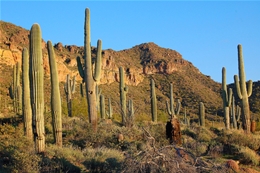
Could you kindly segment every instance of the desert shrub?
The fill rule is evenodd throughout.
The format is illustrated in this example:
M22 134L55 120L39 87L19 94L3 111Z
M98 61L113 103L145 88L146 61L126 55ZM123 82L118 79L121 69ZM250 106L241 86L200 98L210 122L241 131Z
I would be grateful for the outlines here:
M260 148L260 140L259 136L252 134L245 134L244 131L238 130L232 130L228 131L223 132L223 134L218 137L218 140L225 144L242 146L247 147L248 147L253 150L256 150Z
M220 157L218 156L222 155L223 151L223 144L220 143L215 140L212 140L211 142L210 140L207 151L207 155L209 155L216 158L216 157Z
M1 125L0 128L0 172L26 172L30 169L30 172L38 172L39 168L40 157L35 153L35 150L33 141L29 140L24 136L23 132L23 128L22 124L18 125L20 126L14 127L11 125Z
M118 172L121 170L121 166L123 162L124 158L124 156L122 152L118 150L102 147L100 148L88 148L83 151L83 154L85 158L85 160L83 163L88 170L90 170L90 172Z
M260 164L260 157L256 152L251 149L247 147L240 147L239 151L240 161L242 163L247 164L251 164L251 163L256 166Z

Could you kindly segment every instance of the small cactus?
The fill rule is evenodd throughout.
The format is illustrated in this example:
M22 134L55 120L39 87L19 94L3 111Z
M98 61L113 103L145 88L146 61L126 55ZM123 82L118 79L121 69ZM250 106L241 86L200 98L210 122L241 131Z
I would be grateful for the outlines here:
M226 78L226 70L224 66L222 69L222 96L223 104L224 118L225 126L228 131L230 128L230 118L229 109L231 105L232 97L233 93L232 88L229 88L229 92L227 91Z
M101 119L103 119L104 121L105 117L105 99L104 95L100 94L100 111Z
M199 120L200 126L205 127L205 109L204 104L205 103L201 102L199 104Z
M73 80L70 79L70 75L68 73L67 75L66 82L64 86L64 88L66 95L67 100L68 116L71 117L72 117L72 94L76 93L75 92L75 77L74 75Z
M108 117L108 119L112 119L113 115L113 109L111 103L111 98L108 98L108 112L107 110L106 114Z
M179 99L178 100L177 104L176 109L174 109L174 105L173 90L173 85L174 84L170 83L170 106L167 100L166 103L166 105L168 114L169 114L171 120L174 116L176 118L177 116L175 115L179 115L180 110L181 106L181 103Z

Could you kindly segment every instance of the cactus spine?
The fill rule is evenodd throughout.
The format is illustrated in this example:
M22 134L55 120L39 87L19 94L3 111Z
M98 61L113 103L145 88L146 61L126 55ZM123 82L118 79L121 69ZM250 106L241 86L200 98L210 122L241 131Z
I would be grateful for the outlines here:
M151 99L151 106L152 120L153 122L157 122L157 101L155 89L155 84L153 79L151 79L150 84L151 90L150 88L151 94L150 92L151 97L150 95Z
M47 44L48 51L49 57L49 63L51 75L51 104L52 122L54 139L57 146L62 147L62 120L61 115L62 113L61 108L60 91L59 86L59 82L57 68L56 62L55 55L51 41L48 41Z
M86 94L88 105L89 122L92 124L93 131L96 133L97 131L97 113L96 90L95 85L99 82L101 74L101 60L102 44L101 40L98 40L97 45L97 55L95 64L95 68L93 71L92 66L91 50L90 39L90 11L87 7L85 10L85 15L84 36L84 55L85 67L84 69L80 61L79 57L77 57L78 71L79 69L80 76L83 77L83 81L85 82L86 90Z
M23 109L24 124L24 128L25 136L29 139L33 139L32 124L32 113L30 99L30 93L29 74L29 56L27 48L23 48L22 55L22 85L23 93L22 97L23 103Z
M229 92L227 91L226 78L226 70L224 66L222 69L222 92L223 108L224 114L225 126L228 131L230 128L230 116L229 111L230 113L229 109L231 105L232 97L233 93L231 88L229 88Z
M70 79L70 75L68 73L67 75L66 82L64 86L64 88L66 95L67 100L68 116L71 117L72 117L72 94L76 93L75 92L75 77L74 75L73 80Z
M126 109L126 93L128 92L128 88L129 87L125 86L124 73L124 69L123 67L119 67L120 84L119 88L120 92L120 104L121 108L122 124L125 125L126 123L126 114L127 116Z
M205 109L204 104L205 103L201 102L199 104L199 120L200 126L206 127L205 126Z
M250 111L248 97L250 97L252 93L252 80L249 80L247 88L246 87L246 77L244 68L244 64L242 52L242 45L239 44L237 47L238 51L238 62L239 76L239 80L237 75L234 76L235 84L237 92L238 97L242 100L242 122L243 129L248 133L250 133L250 124L251 126L250 117Z
M41 30L39 24L34 24L31 28L30 35L30 57L29 66L30 64L29 70L30 84L31 96L30 94L31 99L31 103L33 119L33 126L34 138L36 150L37 154L45 151L45 137L44 116L44 85L43 87L44 81L43 65L42 52L42 43Z

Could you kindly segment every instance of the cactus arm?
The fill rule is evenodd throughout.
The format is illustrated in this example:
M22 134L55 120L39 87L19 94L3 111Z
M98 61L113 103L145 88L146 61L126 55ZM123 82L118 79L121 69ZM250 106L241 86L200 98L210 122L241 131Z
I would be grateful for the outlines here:
M85 74L84 76L84 71L79 55L77 58L77 64L78 70L80 75L83 80L84 83Z
M234 79L237 92L238 97L241 99L243 98L242 95L240 87L240 84L238 83L240 83L238 79L238 76L236 75L234 75Z
M233 94L232 88L229 88L228 99L227 106L230 107L231 105L232 98Z
M95 64L94 79L95 81L99 81L101 76L101 66L102 50L102 41L100 40L98 40L97 45L97 55Z
M253 86L252 81L253 80L249 80L248 83L247 90L247 94L249 98L252 94L252 84Z
M169 103L170 102L166 101L166 105L168 114L171 116L172 119L172 114L171 109L169 105Z
M54 140L57 146L62 147L62 122L61 113L62 115L61 106L60 94L59 83L58 74L56 62L55 55L51 41L47 41L47 45L49 57L49 63L51 75L51 105L52 121ZM70 88L67 88L67 92L69 89Z
M176 115L179 115L181 107L181 103L179 98L177 101L176 111Z

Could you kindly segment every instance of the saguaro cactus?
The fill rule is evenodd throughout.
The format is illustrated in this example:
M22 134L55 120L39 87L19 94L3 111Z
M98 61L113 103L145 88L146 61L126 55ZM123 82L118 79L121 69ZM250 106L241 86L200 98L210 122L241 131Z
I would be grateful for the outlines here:
M250 133L250 124L251 126L250 117L250 111L248 97L250 97L252 93L252 80L249 80L247 88L246 85L246 77L244 68L244 64L242 50L242 45L239 44L237 47L238 51L238 62L239 76L239 80L237 75L234 76L234 79L238 97L242 100L242 122L242 126L244 130L248 133Z
M43 87L44 81L43 63L42 54L42 43L41 30L39 24L33 24L30 31L30 58L29 62L30 68L29 66L30 87L31 91L30 95L31 99L31 103L33 119L33 127L34 139L37 153L40 153L45 151L45 137L44 116L44 85Z
M48 41L47 44L48 51L49 57L49 63L51 75L51 109L52 117L53 133L55 142L57 146L62 147L62 122L61 113L62 115L61 106L60 91L59 86L59 82L57 68L55 57L55 55L51 41Z
M176 114L178 115L180 111L181 105L179 104L181 104L179 100L178 100L177 104L176 109L174 109L174 105L173 90L173 86L171 82L170 84L170 106L167 100L166 102L167 110L167 111L170 116L170 118L171 120L174 116L176 119Z
M21 96L20 79L21 63L18 61L13 67L13 82L9 89L9 93L12 100L13 98L13 104L14 112L20 114L21 114L22 108L22 98L19 96Z
M230 113L229 109L231 105L232 98L233 92L232 93L232 88L229 88L229 92L227 91L226 78L226 70L224 66L222 69L222 92L223 108L224 113L225 125L227 130L230 129L230 116L229 111Z
M85 14L85 18L84 39L84 55L85 67L84 69L82 65L78 56L77 59L78 69L80 74L84 79L85 84L86 88L86 93L88 105L89 122L92 124L93 130L95 132L97 132L97 113L96 90L95 85L99 82L101 74L101 60L102 44L101 40L98 40L97 45L97 55L95 63L95 68L93 71L92 66L91 50L90 39L90 10L86 7ZM94 75L93 73L94 70Z
M66 95L67 100L68 116L71 117L72 117L72 94L75 93L75 77L74 75L73 80L70 79L70 75L68 73L67 75L66 82L64 86L64 88Z
M201 102L199 104L199 118L200 126L206 127L205 126L205 109L204 104L205 103Z
M155 84L153 79L151 79L150 82L150 88L151 86L150 90L151 104L152 121L154 122L157 122L157 101L155 89Z
M106 114L108 117L108 119L112 119L113 111L113 109L111 103L111 98L108 98L108 112L107 110Z
M23 93L22 97L23 103L23 109L24 124L24 128L25 136L30 139L33 139L32 122L32 112L30 100L30 94L29 75L29 56L27 48L23 48L22 55L22 87Z
M126 110L126 95L128 91L128 87L126 85L125 87L124 73L124 69L123 67L119 67L120 84L119 86L120 94L120 100L121 112L122 120L122 124L125 125L126 121L125 117L127 113Z

